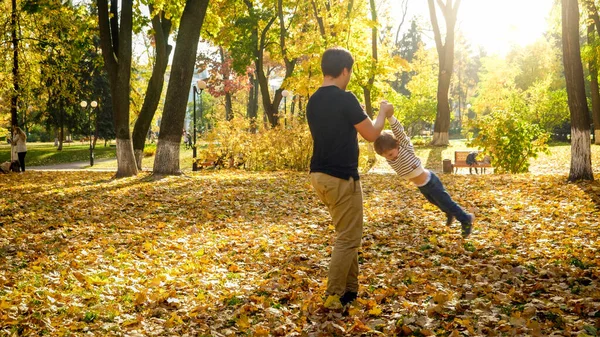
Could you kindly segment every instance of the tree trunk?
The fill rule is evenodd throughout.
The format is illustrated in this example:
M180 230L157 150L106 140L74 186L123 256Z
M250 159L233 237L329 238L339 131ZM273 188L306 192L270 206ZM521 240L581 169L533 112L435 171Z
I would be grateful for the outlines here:
M247 117L251 119L257 118L258 112L258 102L257 98L258 92L258 86L254 74L249 74L249 80L250 84L249 95L247 107Z
M593 180L593 173L591 165L590 130L589 119L585 90L583 69L580 52L579 37L579 8L577 0L561 0L562 6L561 10L562 14L562 31L563 59L566 84L571 121L571 165L568 181L586 180Z
M445 146L449 145L449 140L448 135L450 123L450 109L448 96L451 76L453 71L454 51L454 32L458 9L460 5L460 0L456 0L454 7L451 0L447 0L446 4L439 0L438 4L441 8L445 20L446 28L446 33L445 42L443 43L437 19L435 6L433 0L428 0L430 16L433 28L439 63L437 98L437 112L434 127L434 135L431 145L438 146Z
M225 94L225 100L226 116L226 120L229 121L233 119L232 102L232 97L231 93L227 92Z
M57 149L57 151L62 151L63 147L64 137L64 126L62 125L60 126L59 139L59 145Z
M100 30L102 53L110 82L113 116L116 138L117 169L116 178L136 175L138 171L135 159L129 126L130 83L132 55L132 0L123 0L120 7L120 27L118 27L117 0L111 0L110 15L107 0L98 0L99 32Z
M171 30L171 20L164 17L164 12L160 11L152 20L155 42L156 59L148 85L141 110L134 127L132 136L134 152L138 169L142 170L142 164L143 152L147 135L160 100L161 94L163 89L164 77L168 62L169 55L173 46L168 44L168 40ZM151 5L149 5L150 12L154 11Z
M283 86L288 78L293 74L297 58L289 59L286 44L287 30L284 23L284 18L282 0L277 0L277 16L272 18L261 32L259 43L255 52L255 62L257 79L260 86L261 96L265 113L271 126L274 127L278 125L279 116L278 115L278 109L282 99ZM285 64L286 71L282 82L282 86L274 92L273 102L271 102L269 92L268 81L264 71L263 63L264 59L263 57L267 42L267 34L271 26L278 17L279 19L279 44L282 57ZM245 2L250 13L252 10L252 3L247 0Z
M163 116L161 123L159 137L153 170L154 174L167 175L181 174L179 163L179 153L183 127L188 99L192 81L200 33L208 5L208 0L187 0L180 23L167 92Z
M228 122L233 118L232 103L232 96L228 89L225 85L225 118ZM224 68L223 66L221 75L222 75L224 81L230 80L231 76L230 67ZM219 54L221 58L221 63L226 65L227 60L223 46L219 46Z
M367 84L363 89L364 96L365 100L365 105L366 111L368 116L372 119L374 115L373 112L373 108L371 100L371 91L373 87L377 65L378 59L378 49L377 42L378 44L377 34L378 26L374 24L371 29L372 39L372 59L370 67L369 76ZM375 0L369 0L370 5L371 19L374 23L377 22L377 10L375 4Z
M18 101L20 92L19 77L19 63L18 59L19 55L19 42L17 34L18 15L17 10L17 4L16 0L12 0L11 27L11 33L13 49L13 67L12 71L13 77L13 91L11 97L11 125L16 126L18 125Z
M594 129L594 140L595 144L600 144L600 94L598 80L597 55L595 53L590 59L589 63L590 81L590 87L592 106L592 113ZM588 24L588 42L590 45L594 45L595 39L595 32L593 23Z
M278 118L276 109L273 108L279 105L281 98L281 88L275 91L274 94L273 103L271 103L269 92L268 81L264 69L264 58L263 58L266 45L267 33L277 17L272 17L261 33L259 43L256 50L254 51L255 55L255 62L256 74L264 110L265 116L266 116L271 127L275 127L278 123ZM248 10L251 11L251 5Z
M264 72L263 64L262 51L260 51L260 57L255 60L255 65L257 69L257 75L261 99L266 117L271 127L277 126L278 122L278 118L277 111L275 107L278 106L282 98L281 94L282 88L276 89L274 93L273 104L271 101L269 91L268 80Z

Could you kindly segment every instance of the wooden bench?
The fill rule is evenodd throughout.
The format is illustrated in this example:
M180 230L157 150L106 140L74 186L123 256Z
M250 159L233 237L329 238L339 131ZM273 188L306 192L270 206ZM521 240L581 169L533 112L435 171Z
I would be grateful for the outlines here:
M455 174L458 170L458 168L469 168L469 172L472 173L472 169L475 168L475 172L478 173L478 168L481 168L483 174L485 173L485 169L493 167L490 162L484 161L480 161L478 160L476 164L470 165L466 163L467 156L472 152L478 152L476 151L455 151L455 156L453 166Z

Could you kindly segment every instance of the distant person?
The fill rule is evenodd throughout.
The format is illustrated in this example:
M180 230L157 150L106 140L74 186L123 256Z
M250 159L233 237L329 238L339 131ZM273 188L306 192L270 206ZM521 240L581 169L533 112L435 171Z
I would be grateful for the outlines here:
M395 170L397 174L415 184L428 201L435 205L445 213L447 217L446 225L450 226L455 218L461 223L461 234L465 238L471 234L474 216L466 212L457 204L452 199L437 176L432 172L422 167L420 159L415 154L414 149L409 137L405 133L403 127L395 117L388 117L393 133L384 132L375 140L374 147L377 154L386 158L389 165Z
M26 142L27 137L25 133L22 129L17 126L14 126L13 136L12 140L17 154L20 165L21 171L25 173L25 157L27 153Z
M359 271L358 258L358 251L361 244L363 229L363 199L358 170L359 147L357 133L368 141L373 142L383 129L386 114L393 115L393 106L385 102L381 103L379 114L374 122L367 115L355 95L345 90L351 77L354 60L350 52L342 48L332 48L325 51L321 60L321 68L323 75L322 85L310 98L307 104L307 118L314 146L310 166L310 181L318 196L328 209L335 229L335 241L330 260L327 283L325 308L335 309L353 302L357 297L359 285L358 280Z

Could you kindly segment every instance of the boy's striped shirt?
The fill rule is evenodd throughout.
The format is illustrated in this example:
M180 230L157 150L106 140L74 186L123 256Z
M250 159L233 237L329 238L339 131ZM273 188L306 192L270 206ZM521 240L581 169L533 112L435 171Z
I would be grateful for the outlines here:
M420 159L415 154L414 149L409 137L405 134L403 127L398 120L394 118L391 124L392 131L399 144L398 158L395 160L387 160L388 164L403 178L408 179L412 178L423 172Z

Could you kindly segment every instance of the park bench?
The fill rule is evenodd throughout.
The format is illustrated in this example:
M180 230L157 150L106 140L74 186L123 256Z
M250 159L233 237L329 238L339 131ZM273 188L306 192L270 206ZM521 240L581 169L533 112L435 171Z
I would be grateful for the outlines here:
M213 154L211 154L202 159L199 159L196 161L198 168L214 168L212 169L223 167L224 159L224 157Z
M476 151L455 151L455 156L453 166L455 174L459 168L469 168L469 172L472 173L472 169L475 168L475 172L478 173L478 168L481 168L482 173L485 173L485 169L492 167L491 163L485 160L481 161L478 160L476 164L471 165L467 164L466 160L468 155L472 152L478 152Z
M198 168L202 169L203 168L208 169L210 168L215 169L228 167L231 168L240 168L245 167L245 163L243 155L240 154L234 157L233 156L229 156L225 153L221 154L212 153L208 153L205 157L196 161Z

